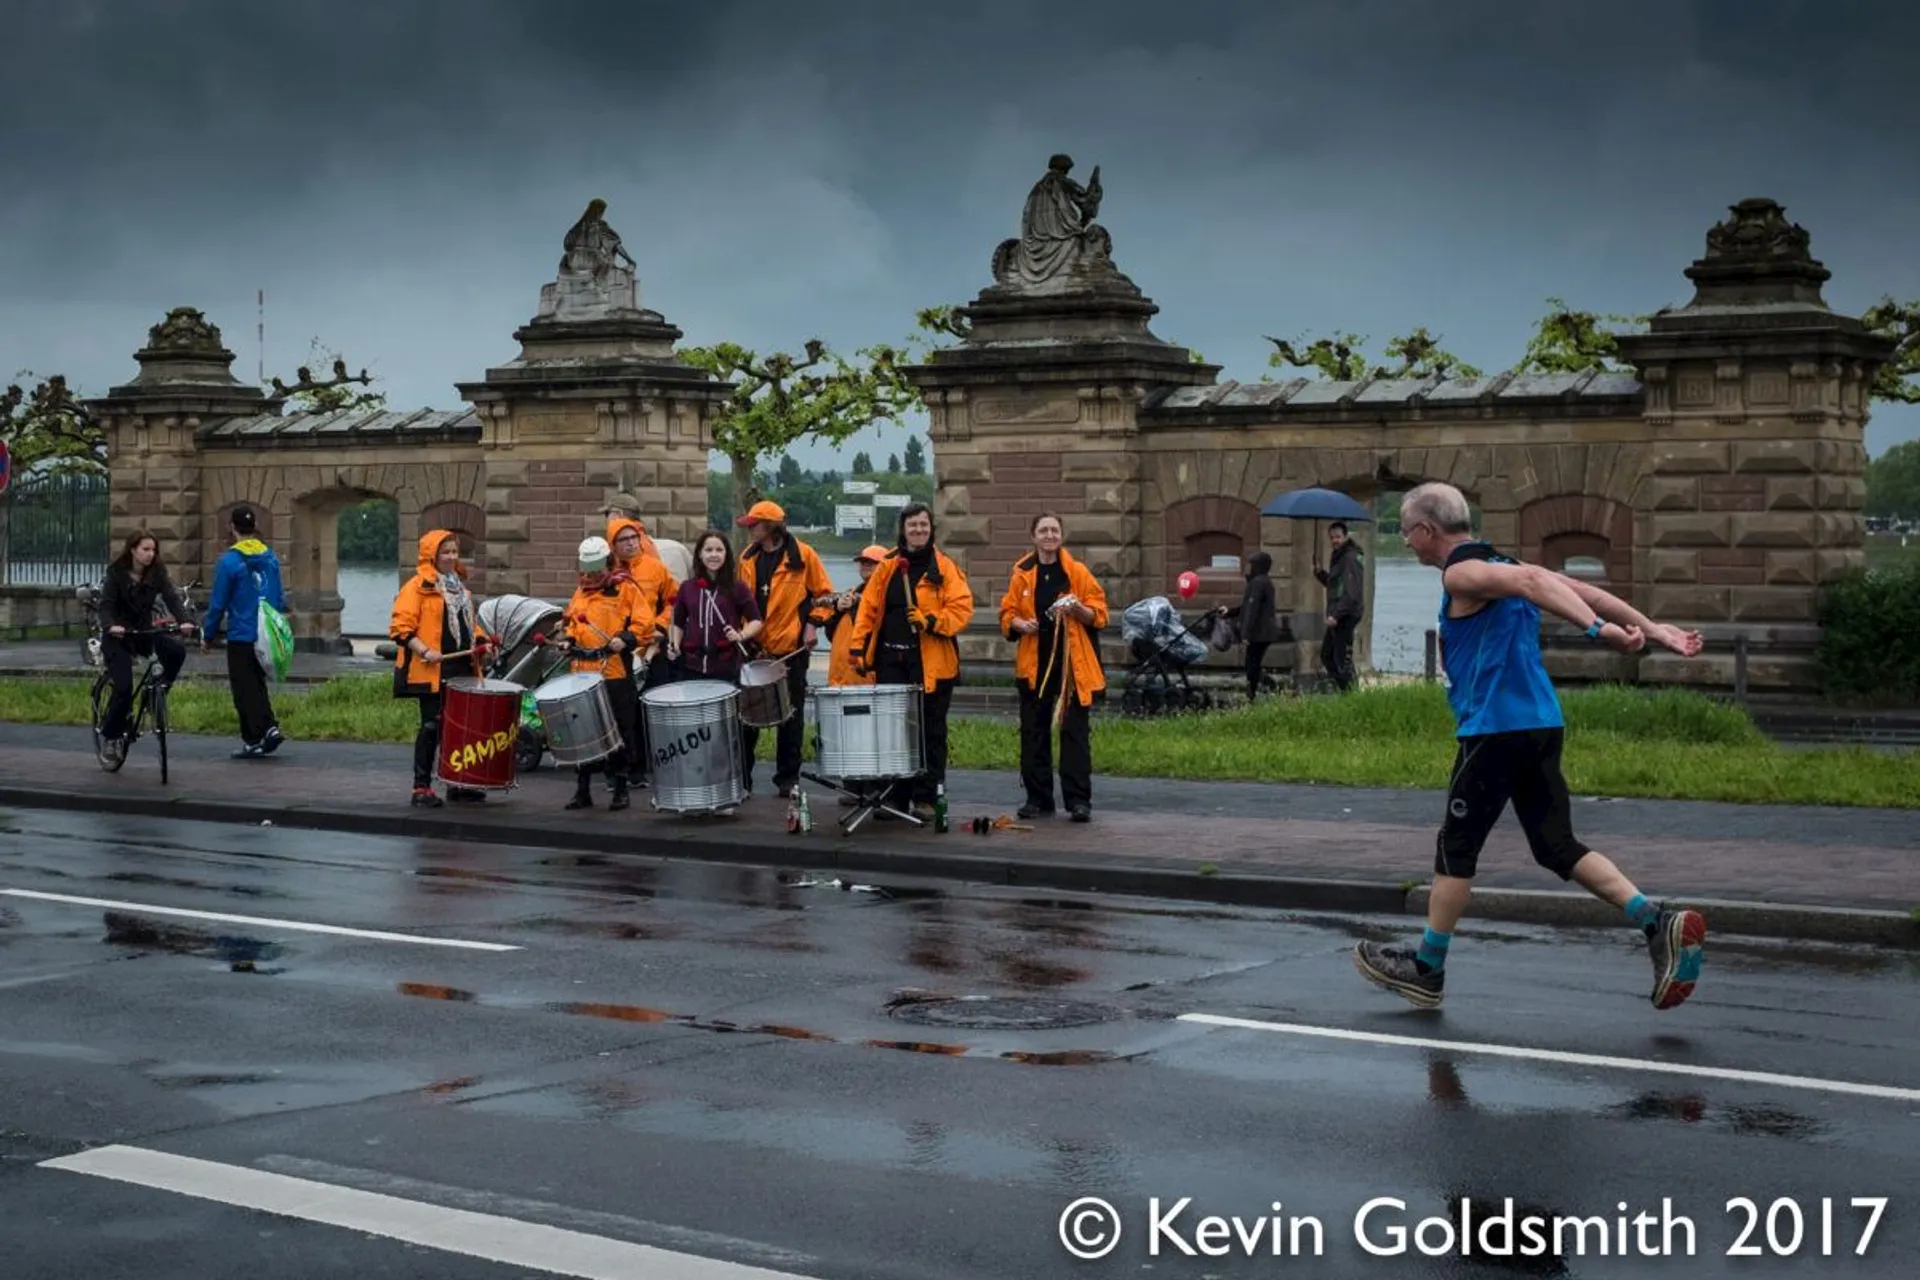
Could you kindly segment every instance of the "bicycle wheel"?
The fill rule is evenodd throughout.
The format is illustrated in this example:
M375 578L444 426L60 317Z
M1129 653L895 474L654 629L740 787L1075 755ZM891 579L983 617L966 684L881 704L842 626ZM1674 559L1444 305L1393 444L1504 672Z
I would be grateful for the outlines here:
M164 685L156 683L150 686L151 711L153 719L153 731L158 754L161 781L164 786L169 781L167 689Z
M97 761L106 772L116 772L124 764L125 752L110 754L106 749L106 741L102 732L105 721L108 703L112 696L112 686L109 677L103 673L95 682L92 692L92 730Z

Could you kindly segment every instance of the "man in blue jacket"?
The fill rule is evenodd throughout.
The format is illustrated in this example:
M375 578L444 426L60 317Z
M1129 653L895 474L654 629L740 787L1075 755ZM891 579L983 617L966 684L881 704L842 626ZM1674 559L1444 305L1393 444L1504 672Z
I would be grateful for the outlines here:
M285 741L274 714L268 690L267 677L254 649L258 631L258 611L261 600L284 612L285 604L279 563L273 551L257 537L257 516L249 506L238 506L230 516L229 531L235 542L218 560L207 612L201 630L203 652L224 624L230 689L240 724L242 746L232 754L237 759L258 758L272 753Z

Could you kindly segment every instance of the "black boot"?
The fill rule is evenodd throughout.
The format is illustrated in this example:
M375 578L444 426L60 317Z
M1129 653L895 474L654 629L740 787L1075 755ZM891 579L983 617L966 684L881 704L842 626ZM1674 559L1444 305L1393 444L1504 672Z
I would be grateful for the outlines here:
M608 806L610 810L625 810L630 806L629 788L629 778L623 774L617 774L611 779L612 793Z
M565 807L569 810L576 810L594 807L591 792L591 775L583 773L578 776L575 794Z

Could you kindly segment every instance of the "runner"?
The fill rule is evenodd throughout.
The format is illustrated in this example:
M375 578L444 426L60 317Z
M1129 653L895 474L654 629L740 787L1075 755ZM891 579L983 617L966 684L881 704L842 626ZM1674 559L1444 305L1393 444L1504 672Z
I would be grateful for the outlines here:
M1365 940L1355 948L1355 964L1366 979L1422 1007L1438 1007L1443 999L1446 959L1453 933L1467 906L1480 849L1510 800L1537 862L1620 909L1647 936L1655 978L1650 999L1657 1009L1675 1009L1692 994L1702 968L1706 921L1697 911L1668 909L1649 901L1612 861L1582 844L1572 831L1570 795L1561 770L1564 722L1559 701L1541 657L1538 640L1542 608L1584 628L1588 639L1630 654L1652 642L1688 658L1701 652L1701 634L1654 622L1599 587L1508 558L1472 535L1470 507L1461 491L1449 485L1429 482L1407 493L1401 507L1402 536L1421 563L1441 569L1440 641L1459 744L1437 849L1426 931L1416 951Z

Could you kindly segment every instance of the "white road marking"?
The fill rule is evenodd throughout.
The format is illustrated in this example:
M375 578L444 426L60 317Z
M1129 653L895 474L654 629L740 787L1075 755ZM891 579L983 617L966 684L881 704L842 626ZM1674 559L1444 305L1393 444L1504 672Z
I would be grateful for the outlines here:
M334 935L372 940L491 952L509 952L523 949L515 945L441 938L296 921L203 911L16 889L0 889L0 895L35 900L133 912L248 925L285 930Z
M1750 1070L1597 1055L1556 1050L1466 1041L1452 1041L1345 1029L1263 1021L1200 1013L1180 1014L1179 1021L1225 1027L1354 1042L1441 1050L1577 1066L1680 1075L1906 1101L1920 1101L1920 1089L1796 1076Z
M284 1155L268 1155L252 1161L254 1167L339 1187L346 1187L519 1220L537 1220L556 1227L606 1234L673 1250L718 1253L772 1267L806 1268L819 1266L820 1260L811 1255L722 1234L650 1221L624 1215L416 1179L377 1171Z
M41 1162L40 1167L83 1174L333 1226L526 1269L590 1280L627 1280L643 1275L652 1280L806 1280L799 1275L651 1247L519 1220L429 1204L242 1167L127 1146L108 1146Z

